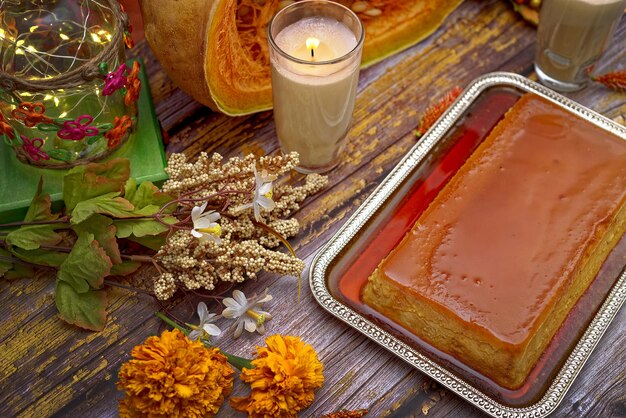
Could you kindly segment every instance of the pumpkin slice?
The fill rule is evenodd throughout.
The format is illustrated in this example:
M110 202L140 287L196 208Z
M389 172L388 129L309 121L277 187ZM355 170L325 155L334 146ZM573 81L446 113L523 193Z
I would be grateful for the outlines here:
M198 101L215 110L231 115L242 115L270 109L272 105L269 57L266 29L269 21L279 8L293 2L288 0L141 0L141 6L146 38L159 62L174 83ZM355 11L364 23L366 33L362 65L366 67L416 43L432 33L462 0L372 0L364 1L340 0L339 2Z
M378 62L417 43L435 31L443 21L462 1L459 0L370 0L366 1L339 1L341 3L355 11L364 24L366 37L363 51L362 64L363 68ZM363 4L367 4L367 9L362 10Z

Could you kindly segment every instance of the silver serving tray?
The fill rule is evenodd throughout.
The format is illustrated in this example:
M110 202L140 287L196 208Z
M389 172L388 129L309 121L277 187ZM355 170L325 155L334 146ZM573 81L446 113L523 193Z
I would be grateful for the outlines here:
M311 290L318 303L330 313L354 328L419 370L437 381L478 408L495 417L538 418L547 416L557 408L602 336L626 299L626 271L622 271L584 333L539 401L527 407L511 407L498 402L437 362L429 358L337 299L331 294L327 285L327 273L332 263L351 242L370 218L378 211L388 198L429 154L480 94L491 87L511 87L517 90L534 93L551 101L590 122L626 140L626 128L524 77L510 73L499 72L487 74L473 81L447 111L430 130L406 155L342 227L317 254L311 265L309 279Z

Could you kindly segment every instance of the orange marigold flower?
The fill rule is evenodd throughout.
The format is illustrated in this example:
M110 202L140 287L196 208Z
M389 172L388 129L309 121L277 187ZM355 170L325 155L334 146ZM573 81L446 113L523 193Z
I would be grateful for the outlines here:
M126 106L129 106L137 101L139 96L141 85L141 80L139 79L139 75L140 65L138 61L133 62L133 68L130 74L127 78L126 86L127 92L125 96L125 102Z
M175 328L171 331L164 331L160 337L156 336L149 337L144 343L135 347L131 353L133 358L124 364L119 373L118 389L125 391L126 397L120 401L118 411L121 418L150 416L155 418L166 417L212 417L217 413L225 398L230 395L233 385L233 371L227 362L227 358L216 348L207 348L200 342L193 342Z
M114 147L119 143L126 132L132 125L132 121L129 115L125 115L120 118L116 116L114 120L114 127L108 131L104 134L108 141L108 147L110 148Z
M252 361L253 369L244 368L240 376L243 381L251 384L251 392L248 397L236 398L231 398L230 402L232 407L237 410L248 413L249 417L273 417L278 418L297 417L298 412L308 407L314 400L314 390L322 386L324 379L322 372L323 366L312 346L304 342L298 337L275 335L266 339L267 348L257 347L257 358Z

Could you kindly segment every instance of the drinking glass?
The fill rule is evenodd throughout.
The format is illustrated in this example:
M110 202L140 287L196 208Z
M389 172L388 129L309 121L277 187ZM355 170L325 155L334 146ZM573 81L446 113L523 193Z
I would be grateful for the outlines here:
M626 6L626 0L550 0L544 2L540 14L535 69L540 81L547 86L555 90L565 92L579 90L585 86L589 78L588 73L599 60L607 48Z

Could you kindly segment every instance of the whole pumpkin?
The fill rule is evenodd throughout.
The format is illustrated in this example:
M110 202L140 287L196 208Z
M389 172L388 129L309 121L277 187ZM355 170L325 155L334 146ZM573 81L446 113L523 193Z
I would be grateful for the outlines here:
M168 76L182 89L198 101L217 111L232 115L242 115L270 109L272 105L269 53L266 35L267 24L276 11L294 1L276 0L140 0L144 25L145 37ZM362 66L366 67L416 43L434 31L461 0L371 0L365 1L339 0L339 2L355 11L364 23L366 36L364 45Z

